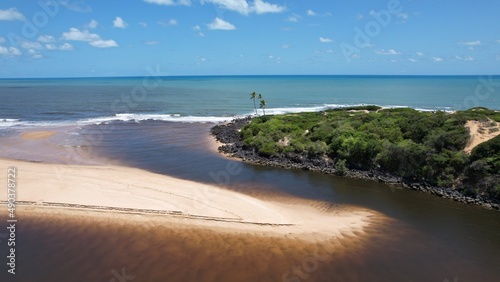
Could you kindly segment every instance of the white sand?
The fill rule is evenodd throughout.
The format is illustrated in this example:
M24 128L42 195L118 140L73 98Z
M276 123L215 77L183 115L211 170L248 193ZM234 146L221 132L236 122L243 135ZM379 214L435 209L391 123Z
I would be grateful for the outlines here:
M201 226L214 229L218 231L254 232L276 236L280 236L293 234L303 239L325 239L347 234L357 234L367 227L376 214L365 210L351 208L325 212L310 206L265 201L214 186L174 178L137 169L114 166L86 166L34 163L0 159L0 179L5 179L8 167L12 166L17 167L17 204L22 207L29 207L32 212L59 213L63 211L85 213L89 215L98 212L108 218L123 218L123 214L138 215L174 223L181 223L187 226ZM6 209L7 191L0 193L0 208Z
M480 144L489 140L499 135L500 135L500 124L497 124L497 126L491 126L492 120L485 122L470 120L465 125L469 128L471 137L468 144L464 150L466 153L470 154L473 149ZM490 129L498 127L499 131L493 132L490 133ZM483 128L484 133L479 132L480 128Z

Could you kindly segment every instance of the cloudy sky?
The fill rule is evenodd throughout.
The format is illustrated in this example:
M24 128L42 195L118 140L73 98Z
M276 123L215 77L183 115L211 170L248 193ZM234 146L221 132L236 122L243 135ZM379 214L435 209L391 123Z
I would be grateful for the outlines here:
M108 0L52 0L30 1L2 0L0 4L0 77L135 76L147 75L147 68L159 69L169 75L312 74L500 74L500 0L441 0L435 1L399 0L340 0L336 1L290 0Z

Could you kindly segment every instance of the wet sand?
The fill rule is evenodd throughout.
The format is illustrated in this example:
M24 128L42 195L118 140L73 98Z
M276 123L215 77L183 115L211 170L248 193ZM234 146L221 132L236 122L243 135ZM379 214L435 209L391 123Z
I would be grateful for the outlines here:
M55 131L43 130L45 131L34 131L24 132L21 134L21 138L24 140L43 140L48 138L57 134L57 132Z

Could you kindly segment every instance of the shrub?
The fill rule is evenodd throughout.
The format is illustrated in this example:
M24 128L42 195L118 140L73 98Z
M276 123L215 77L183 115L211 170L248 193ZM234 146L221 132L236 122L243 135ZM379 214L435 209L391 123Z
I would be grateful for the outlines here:
M335 164L335 168L337 175L343 176L344 175L348 172L348 169L346 164L346 160L344 159L339 159Z

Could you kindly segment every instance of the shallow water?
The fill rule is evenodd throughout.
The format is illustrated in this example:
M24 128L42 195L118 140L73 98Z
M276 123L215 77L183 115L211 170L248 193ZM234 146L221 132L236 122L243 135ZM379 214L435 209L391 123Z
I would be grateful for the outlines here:
M319 209L326 210L333 206L345 204L375 211L381 214L385 220L377 219L360 236L313 243L279 237L270 238L251 235L217 233L202 229L176 228L132 218L126 223L74 216L52 217L19 212L18 236L18 281L111 281L124 268L127 275L135 276L134 281L446 281L493 281L500 276L500 235L500 213L443 199L427 194L401 189L378 183L343 178L297 170L288 170L250 165L227 159L208 149L206 139L210 124L191 124L156 122L118 123L88 127L78 130L78 135L60 135L46 141L44 146L58 149L61 142L68 146L77 146L76 142L86 142L77 152L78 157L92 157L98 161L137 167L181 178L219 185L261 198L273 198L295 203L312 205ZM241 172L236 175L228 175L227 164L240 164ZM0 249L2 256L8 251L2 242ZM4 272L0 272L0 281L9 277ZM5 222L1 220L0 230L5 230ZM315 259L315 253L323 259Z

